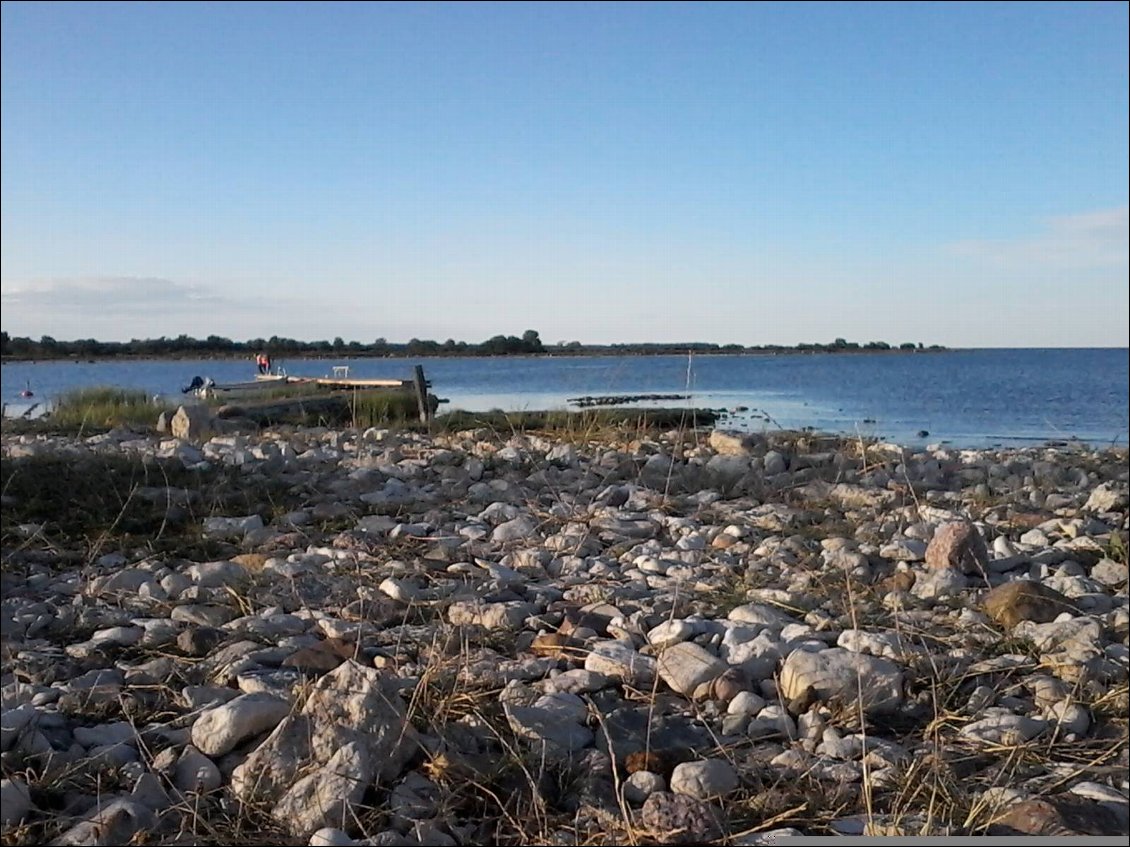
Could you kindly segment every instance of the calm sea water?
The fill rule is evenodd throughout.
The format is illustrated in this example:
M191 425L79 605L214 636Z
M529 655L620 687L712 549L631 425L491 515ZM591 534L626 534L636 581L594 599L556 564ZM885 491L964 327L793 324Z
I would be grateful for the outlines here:
M1002 349L913 354L694 356L567 358L421 359L435 394L450 401L442 408L512 411L569 407L567 401L578 396L645 393L690 394L689 400L655 402L650 405L690 405L733 410L725 425L754 430L804 427L881 437L908 444L945 441L957 446L983 446L1077 439L1095 444L1126 444L1130 425L1128 350L1124 349ZM9 414L28 405L19 392L30 386L36 401L45 402L81 386L108 385L140 389L152 394L174 395L196 375L209 376L221 383L252 379L256 370L252 361L128 361L5 363L0 368L3 401ZM416 360L382 359L301 360L275 361L293 375L326 376L333 365L348 364L353 377L410 378Z

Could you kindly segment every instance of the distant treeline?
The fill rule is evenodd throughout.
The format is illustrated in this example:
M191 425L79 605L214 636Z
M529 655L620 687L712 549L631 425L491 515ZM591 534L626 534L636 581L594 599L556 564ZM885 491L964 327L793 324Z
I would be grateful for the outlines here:
M879 351L936 351L946 349L938 345L925 346L921 343L907 342L894 346L881 340L862 344L839 338L828 344L814 343L791 346L696 343L634 343L587 346L578 341L544 344L535 330L526 330L521 337L497 335L478 344L450 339L442 342L414 338L405 343L392 343L381 337L369 343L336 339L309 342L275 336L238 341L214 335L199 340L183 334L175 338L136 339L126 342L104 342L91 339L59 341L47 335L35 340L25 337L10 337L7 332L0 332L0 355L9 359L50 359L67 358L86 359L120 357L155 358L195 358L253 356L263 351L274 357L399 357L551 355L653 355L696 353L783 353L798 352L829 353Z

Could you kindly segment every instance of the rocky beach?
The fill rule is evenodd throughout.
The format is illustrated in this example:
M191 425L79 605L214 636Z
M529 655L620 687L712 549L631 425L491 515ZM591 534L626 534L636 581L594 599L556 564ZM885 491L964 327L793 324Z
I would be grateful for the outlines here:
M779 835L1125 835L1130 829L1128 728L1127 451L1073 445L1004 450L924 449L809 433L623 429L535 435L479 429L433 434L391 430L275 429L218 433L186 412L166 434L116 430L92 436L3 434L2 707L2 844L762 844Z

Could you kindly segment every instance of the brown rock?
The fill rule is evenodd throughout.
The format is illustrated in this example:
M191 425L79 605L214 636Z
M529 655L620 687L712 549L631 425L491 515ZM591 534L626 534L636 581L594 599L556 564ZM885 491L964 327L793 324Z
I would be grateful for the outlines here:
M177 637L177 646L186 656L199 657L206 656L229 637L230 633L221 629L204 626L196 626L183 630Z
M715 429L710 434L708 438L709 445L720 455L750 455L756 443L756 436L749 433L719 430Z
M625 769L629 774L641 771L646 771L659 774L668 775L678 762L668 753L661 751L638 751L626 755L624 762Z
M935 569L951 568L967 574L984 574L988 566L988 553L986 545L978 530L970 522L958 521L944 524L937 529L926 550L925 558L927 567Z
M716 814L711 804L689 796L664 792L655 792L648 797L641 810L640 823L648 832L651 838L660 844L702 844L719 838L723 832Z
M285 659L281 665L285 667L291 667L306 671L317 672L326 672L336 669L346 659L351 657L355 651L355 646L336 638L328 638L308 648L301 649Z
M714 549L727 549L737 543L738 543L739 539L727 533L720 533L712 540L711 545Z
M1050 797L1030 799L1012 806L992 822L988 831L988 835L1077 836L1104 836L1127 835L1127 826L1113 810L1086 798L1069 795L1058 795Z
M916 576L914 572L909 570L899 570L888 577L880 584L884 591L893 591L908 592L913 586L916 580Z
M582 657L584 653L579 643L574 639L559 633L537 634L529 648L531 652L538 656L549 657L557 659L565 659Z
M744 672L740 669L731 667L709 683L710 689L709 698L729 702L742 691L750 690L750 683Z
M231 561L236 563L242 566L249 571L256 572L262 569L269 557L261 553L244 553L232 557Z
M986 614L1004 628L1010 629L1021 621L1027 620L1042 624L1051 621L1064 612L1078 613L1078 609L1071 600L1055 590L1036 582L1025 580L1016 580L999 586L989 591L982 601L982 606Z

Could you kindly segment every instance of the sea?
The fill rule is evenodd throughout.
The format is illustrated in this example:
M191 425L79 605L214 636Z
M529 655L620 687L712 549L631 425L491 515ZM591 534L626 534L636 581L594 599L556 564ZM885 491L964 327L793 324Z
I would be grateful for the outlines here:
M706 408L724 411L721 426L739 430L808 429L883 439L910 446L938 443L973 448L1083 442L1092 446L1127 445L1130 424L1128 348L1048 349L974 349L937 352L811 353L578 357L568 356L397 359L363 358L274 360L273 364L294 376L329 376L333 367L348 366L350 378L411 378L415 364L422 366L444 410L517 411L579 408L576 399L660 395L631 405ZM62 394L85 386L112 386L142 390L157 398L178 398L194 376L209 377L219 383L249 381L256 375L255 361L248 359L9 362L0 365L0 381L5 417L39 414Z

